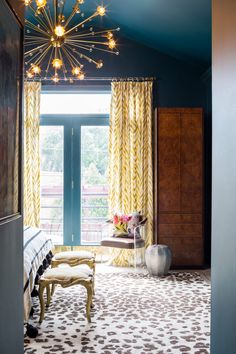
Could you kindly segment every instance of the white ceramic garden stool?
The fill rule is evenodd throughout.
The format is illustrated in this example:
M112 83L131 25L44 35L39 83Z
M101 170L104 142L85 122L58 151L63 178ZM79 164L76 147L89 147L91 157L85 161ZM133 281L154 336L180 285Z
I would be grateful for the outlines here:
M145 255L145 259L147 268L150 274L156 276L162 276L167 275L168 272L170 268L172 256L170 248L166 245L158 244L150 246L146 249Z

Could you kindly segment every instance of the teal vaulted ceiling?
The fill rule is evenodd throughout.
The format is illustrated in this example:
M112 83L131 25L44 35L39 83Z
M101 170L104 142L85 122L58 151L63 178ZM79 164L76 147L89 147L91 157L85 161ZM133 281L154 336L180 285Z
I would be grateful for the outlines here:
M211 62L211 0L85 0L85 3L81 6L81 10L87 14L94 12L98 4L104 4L107 8L107 16L103 19L104 25L121 26L121 36L127 37L135 41L177 58L195 65L207 68ZM66 0L65 10L69 11L76 0Z
M197 64L209 65L211 60L211 0L111 0L108 8L110 11L109 16L115 21L119 23L124 34L135 40L173 56L188 61L192 61Z

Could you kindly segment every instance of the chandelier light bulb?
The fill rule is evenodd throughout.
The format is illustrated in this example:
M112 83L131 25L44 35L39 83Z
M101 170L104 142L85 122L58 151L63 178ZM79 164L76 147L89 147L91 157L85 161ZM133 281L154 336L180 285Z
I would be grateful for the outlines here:
M108 32L106 36L109 40L113 38L113 33L112 32Z
M65 23L65 15L61 14L59 14L58 17L59 22L63 23L64 21Z
M99 6L98 5L97 10L98 15L103 16L105 15L106 11L105 7L101 6Z
M111 49L114 49L116 46L116 41L114 39L110 39L108 43L108 47Z
M32 0L24 0L25 6L26 6L30 5Z
M41 70L41 68L37 65L33 65L32 68L32 72L37 75L38 74L40 74Z
M27 76L29 79L33 78L33 73L29 71L27 72Z
M58 58L54 58L56 59L53 59L52 64L54 68L59 69L61 68L62 64L62 60Z
M41 8L46 6L47 2L47 0L36 0L36 4L38 8Z
M96 66L98 70L99 69L103 67L103 63L102 60L99 60Z
M81 71L80 67L74 67L72 70L72 74L76 76L77 75L79 75Z
M59 25L60 26L56 26L54 32L55 33L57 37L62 37L65 33L65 28L63 26Z
M52 77L52 81L55 83L58 83L59 82L59 78L57 76L53 76L55 77Z
M84 80L85 76L86 75L82 72L81 71L77 77L79 80Z

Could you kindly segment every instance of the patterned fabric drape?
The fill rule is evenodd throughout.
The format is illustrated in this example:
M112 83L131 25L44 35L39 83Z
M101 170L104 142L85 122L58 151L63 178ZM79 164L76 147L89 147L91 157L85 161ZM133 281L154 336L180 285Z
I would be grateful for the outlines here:
M146 231L146 247L152 243L153 235L153 173L152 150L152 96L153 82L112 82L112 97L110 119L109 152L109 209L111 215L114 211L120 211L124 213L129 213L133 211L141 211L148 219ZM127 265L127 259L130 255L130 252L122 250L113 250L118 255L113 259L113 263L120 265Z
M24 102L24 224L26 225L39 227L40 222L40 155L39 136L40 114L40 99L41 83L35 82L26 82L24 88L25 97Z

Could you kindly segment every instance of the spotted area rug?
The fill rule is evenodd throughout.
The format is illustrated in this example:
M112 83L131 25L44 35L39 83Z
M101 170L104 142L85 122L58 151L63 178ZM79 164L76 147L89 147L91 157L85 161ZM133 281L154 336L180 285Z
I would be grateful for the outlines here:
M94 299L94 309L92 309L92 323L88 325L85 314L85 304L86 298L85 289L77 285L66 289L57 288L51 304L46 313L44 322L38 328L40 333L36 339L25 338L25 354L50 354L55 353L64 354L71 353L78 354L82 353L97 354L143 354L147 353L160 354L176 354L180 353L195 354L202 354L209 353L210 331L210 285L204 277L198 273L178 272L162 278L156 278L148 275L135 273L108 273L96 275L96 293ZM36 325L39 317L39 304L35 303L36 309L32 323Z

